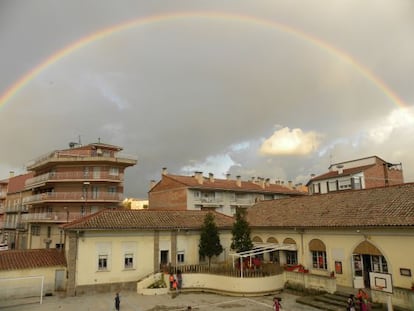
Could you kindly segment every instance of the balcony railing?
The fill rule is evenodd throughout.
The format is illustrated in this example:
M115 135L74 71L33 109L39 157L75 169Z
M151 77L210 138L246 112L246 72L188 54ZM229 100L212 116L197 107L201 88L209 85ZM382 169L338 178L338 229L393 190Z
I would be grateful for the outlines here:
M122 181L121 175L112 175L107 172L99 172L99 174L91 172L87 173L83 172L57 172L55 173L48 173L31 178L26 180L25 185L26 188L29 188L35 185L40 184L47 182L66 181L72 180L76 181L89 180L101 180L118 182Z
M82 192L47 192L23 198L23 203L27 204L31 204L47 202L108 202L115 202L122 201L123 197L123 193L89 193L85 199L85 194Z
M3 228L6 229L12 229L27 230L27 224L22 222L4 222L3 224Z
M96 150L84 150L80 152L74 152L65 150L67 151L57 151L47 154L36 159L31 161L26 165L28 170L30 170L40 165L44 164L48 162L54 162L77 161L103 161L101 160L110 161L114 161L122 163L126 163L135 164L137 160L136 156L119 153L107 153L104 151L100 153Z
M69 212L47 212L45 213L30 213L22 215L22 222L40 222L59 223L63 223L70 222L77 219L81 218L90 214L91 213Z
M19 205L17 206L9 206L5 208L5 212L8 213L22 212L26 212L28 211L28 207L27 206L23 206Z
M251 205L255 203L253 199L251 198L237 198L230 203L233 205Z

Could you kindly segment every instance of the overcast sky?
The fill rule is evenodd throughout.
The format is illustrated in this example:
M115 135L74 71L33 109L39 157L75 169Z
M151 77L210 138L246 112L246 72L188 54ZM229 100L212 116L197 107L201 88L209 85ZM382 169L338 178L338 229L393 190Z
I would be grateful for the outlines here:
M306 183L312 174L323 174L332 163L376 155L392 163L402 162L406 182L414 182L414 2L410 0L287 1L212 1L153 1L95 0L46 1L0 0L0 98L20 79L53 55L77 41L101 30L134 20L136 24L83 45L41 70L16 93L0 105L0 179L7 178L10 170L23 174L27 162L52 150L67 148L69 142L80 140L84 144L100 141L124 147L124 152L138 157L138 165L127 170L124 193L130 197L146 197L150 180L159 180L163 166L172 174L214 173L217 178L223 178L226 173L244 178L259 177ZM139 23L150 16L166 16L154 22Z

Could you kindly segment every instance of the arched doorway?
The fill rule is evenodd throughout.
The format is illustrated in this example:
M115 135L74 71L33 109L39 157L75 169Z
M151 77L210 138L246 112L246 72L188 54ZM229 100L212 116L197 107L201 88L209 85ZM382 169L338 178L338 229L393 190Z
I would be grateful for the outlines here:
M279 255L279 251L271 251L273 252L269 252L268 257L269 255L269 261L272 263L278 263L280 262ZM274 245L279 244L278 240L277 239L273 237L269 237L266 242L269 243L276 244Z
M369 273L371 272L388 273L388 266L387 262L385 258L379 249L371 243L366 240L362 242L354 249L352 257L352 262L354 285L355 288L370 288L370 282Z
M280 264L282 265L286 264L289 265L297 265L298 263L298 261L297 250L285 250L280 252ZM296 248L296 241L291 238L286 238L283 240L283 244L285 244L294 245Z

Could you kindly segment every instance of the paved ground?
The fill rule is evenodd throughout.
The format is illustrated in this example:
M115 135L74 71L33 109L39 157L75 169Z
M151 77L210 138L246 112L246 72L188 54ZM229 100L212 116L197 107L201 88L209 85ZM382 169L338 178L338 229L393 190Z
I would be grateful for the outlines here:
M239 311L243 310L256 311L268 310L272 311L272 296L258 297L231 297L214 294L204 293L183 293L174 298L170 295L148 296L139 295L134 292L121 292L121 311L173 311L186 310L187 306L192 306L193 310L204 311ZM53 311L114 311L114 295L107 294L85 295L85 296L61 298L56 296L50 297L44 297L42 305L29 300L19 301L0 302L0 309L7 311ZM287 311L315 311L318 310L308 306L295 303L296 296L286 293L282 293L277 296L282 298L282 310Z

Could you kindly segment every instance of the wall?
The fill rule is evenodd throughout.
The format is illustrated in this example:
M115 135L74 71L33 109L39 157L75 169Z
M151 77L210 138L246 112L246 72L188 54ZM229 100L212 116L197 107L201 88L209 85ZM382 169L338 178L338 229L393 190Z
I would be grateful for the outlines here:
M40 296L41 280L39 279L28 279L26 280L0 280L0 285L1 289L0 294L0 300L5 299L11 299L17 297L33 297ZM44 287L43 294L54 293L55 289L55 276L56 270L66 270L66 267L62 266L63 267L50 267L34 269L30 269L6 271L0 271L0 279L13 278L20 278L34 276L44 276Z
M209 274L197 274L185 273L183 276L183 288L216 290L228 294L235 294L245 296L269 293L283 289L285 283L283 274L261 278L241 278L231 277Z
M366 240L378 248L387 261L388 267L388 273L392 274L393 286L409 289L414 280L414 276L404 276L400 275L400 268L410 269L412 274L414 275L414 247L407 247L414 244L414 229L403 229L398 230L386 229L357 230L353 228L349 230L338 229L336 230L306 230L302 235L294 230L264 230L252 229L252 236L259 236L264 242L270 237L275 237L280 244L287 237L293 238L296 242L298 251L298 262L310 270L310 273L327 276L335 269L335 261L342 261L342 274L335 274L338 285L342 286L353 287L352 254L356 247L362 242ZM325 244L327 256L327 270L313 269L312 264L311 252L309 250L309 242L313 239L319 239ZM405 256L400 256L403 251Z
M140 278L153 272L153 257L154 241L153 232L107 233L104 232L91 234L86 233L78 239L78 252L76 278L76 286L93 285L101 285L115 283L122 283L135 282ZM98 271L98 245L101 243L110 243L110 252L108 258L108 269L105 271ZM126 243L130 243L135 244L134 263L134 267L130 269L124 269L124 257L125 251L122 246Z
M186 201L186 188L171 189L167 189L159 190L157 186L157 192L149 192L149 209L156 209L161 208L159 209L174 210L187 210Z

